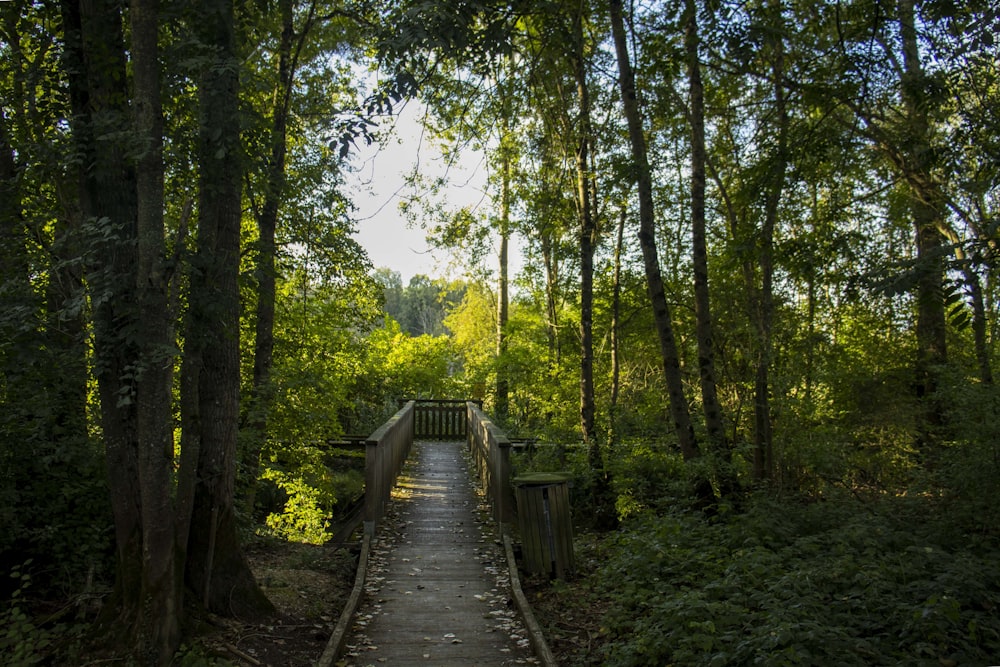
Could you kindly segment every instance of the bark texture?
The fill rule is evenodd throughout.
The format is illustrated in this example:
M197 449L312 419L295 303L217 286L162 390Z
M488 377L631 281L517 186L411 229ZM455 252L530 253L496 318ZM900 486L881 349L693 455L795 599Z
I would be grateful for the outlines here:
M203 69L199 83L199 108L201 118L198 247L190 288L187 343L198 366L185 364L185 372L193 374L182 385L198 395L184 401L185 408L197 410L197 417L187 420L187 426L198 429L193 435L197 452L197 471L187 549L186 580L211 612L255 619L273 610L269 601L258 588L240 547L234 509L237 434L239 418L239 282L242 160L238 118L238 69L232 0L213 0L200 4L199 25L209 62Z

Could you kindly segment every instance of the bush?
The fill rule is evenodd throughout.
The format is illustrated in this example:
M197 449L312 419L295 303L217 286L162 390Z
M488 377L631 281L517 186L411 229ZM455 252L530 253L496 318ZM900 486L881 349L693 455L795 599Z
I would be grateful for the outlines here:
M64 633L64 627L41 628L32 617L27 604L27 593L32 584L32 578L28 570L33 561L30 559L10 569L9 576L13 581L14 590L5 608L0 611L0 655L4 664L18 667L39 664L46 660L51 652L55 639Z
M885 513L864 512L846 500L797 507L758 498L749 513L710 523L695 516L643 516L621 533L601 576L613 603L606 620L612 639L605 647L605 664L610 665L880 665L984 664L1000 653L1000 621L993 612L1000 603L1000 559L995 551L976 553L936 542L933 536L903 520L909 512L887 505Z

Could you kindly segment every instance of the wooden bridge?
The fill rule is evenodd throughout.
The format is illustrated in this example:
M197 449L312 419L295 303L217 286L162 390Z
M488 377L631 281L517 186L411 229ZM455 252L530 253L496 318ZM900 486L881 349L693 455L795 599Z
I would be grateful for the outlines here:
M514 515L514 495L511 484L510 441L482 411L478 402L407 400L397 413L366 440L366 486L362 550L354 590L318 665L475 665L556 664L521 589L507 528Z

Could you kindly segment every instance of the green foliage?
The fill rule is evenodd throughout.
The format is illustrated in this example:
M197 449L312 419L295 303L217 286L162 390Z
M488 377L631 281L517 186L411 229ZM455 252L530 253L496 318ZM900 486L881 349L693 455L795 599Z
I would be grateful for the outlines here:
M46 438L46 432L60 417L43 408L30 415L20 412L14 403L8 403L9 410L0 420L0 521L5 528L0 533L0 566L9 566L19 559L32 557L37 566L51 574L43 581L35 584L65 591L81 586L86 578L96 573L100 577L108 576L112 570L107 558L112 549L111 514L108 505L103 456L98 445L83 438Z
M329 538L330 519L337 499L334 493L332 472L320 463L301 461L292 474L273 467L265 468L261 479L273 482L287 497L281 512L270 513L266 519L266 525L276 534L286 539L316 544L321 544Z
M665 509L687 495L684 487L685 471L679 452L674 451L663 443L638 442L630 443L617 443L606 457L616 492L616 504L619 518L625 520L647 511Z
M346 503L350 503L363 492L363 474L361 466L354 469L341 469L332 465L327 456L334 453L314 446L271 447L265 453L266 459L260 477L264 485L257 498L259 507L264 510L262 518L268 532L288 540L321 545L332 536L333 519Z
M983 664L1000 651L1000 623L992 612L1000 601L1000 560L995 549L975 550L953 543L943 543L913 522L909 507L891 504L870 513L843 499L803 506L757 498L749 512L711 523L692 515L646 516L633 521L618 537L601 577L613 602L605 621L613 639L605 647L605 665L816 665Z
M364 362L365 374L360 380L369 393L369 400L394 404L396 399L407 397L432 398L444 398L451 397L456 386L455 378L460 364L448 337L424 335L414 337L406 334L395 320L387 318L381 328L375 329L369 334L366 341Z
M447 314L462 302L466 289L462 282L449 282L442 279L431 279L423 275L414 275L407 286L403 287L398 273L382 268L376 272L376 277L384 289L386 314L399 323L402 330L411 336L418 337L422 335L439 336L446 332L444 321Z
M40 628L28 613L26 595L32 582L32 577L26 570L33 563L30 559L12 568L8 576L13 580L14 588L8 604L0 613L0 654L3 658L5 665L20 666L40 664L45 660L60 629Z

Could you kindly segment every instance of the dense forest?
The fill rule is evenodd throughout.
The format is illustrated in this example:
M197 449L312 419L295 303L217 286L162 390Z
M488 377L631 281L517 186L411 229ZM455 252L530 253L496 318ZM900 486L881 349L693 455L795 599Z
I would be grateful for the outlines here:
M985 665L1000 661L1000 395L994 378L1000 322L1000 14L987 0L514 1L233 0L15 0L0 5L0 663L14 665L87 663L92 655L160 666L179 659L199 616L266 618L274 611L248 564L244 546L258 539L323 544L335 528L335 514L362 489L358 469L329 454L332 442L377 428L403 397L478 398L508 434L535 444L514 462L518 470L570 470L580 563L570 581L539 585L536 596L553 642L567 665ZM399 223L418 226L462 268L457 278L414 277L406 286L393 267L375 268L352 235L358 224L346 182L358 147L387 139L399 107L415 100L446 164L474 151L484 155L487 191L478 206L452 206L445 177L416 172ZM522 271L511 271L513 247L524 254Z

